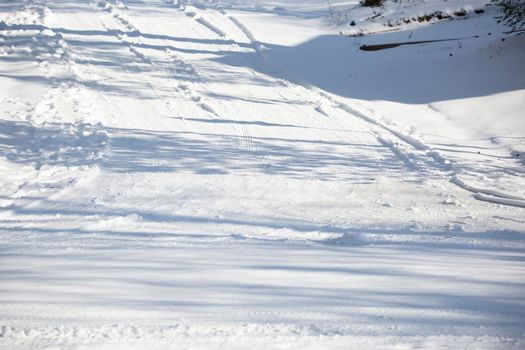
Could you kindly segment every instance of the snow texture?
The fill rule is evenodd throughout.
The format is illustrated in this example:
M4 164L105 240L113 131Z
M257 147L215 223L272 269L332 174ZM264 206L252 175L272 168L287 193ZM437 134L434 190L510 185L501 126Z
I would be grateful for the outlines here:
M354 0L174 0L125 1L113 0L28 0L0 2L0 349L393 349L432 348L525 349L525 117L525 35L517 35L496 21L498 8L476 0L429 0L387 1L383 7L365 8ZM382 49L363 52L363 45Z

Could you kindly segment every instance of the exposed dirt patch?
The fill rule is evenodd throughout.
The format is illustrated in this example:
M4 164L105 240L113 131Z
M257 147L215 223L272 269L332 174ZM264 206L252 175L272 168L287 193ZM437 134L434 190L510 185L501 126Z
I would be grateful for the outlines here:
M458 10L452 13L447 13L440 11L436 11L432 13L419 16L415 17L402 17L395 20L390 19L384 23L384 26L392 28L392 29L370 32L366 32L361 30L347 35L353 37L361 37L367 35L387 32L394 31L398 30L397 26L398 27L415 22L420 23L432 22L436 23L440 21L447 20L452 20L467 16L473 13L478 15L485 12L483 9L480 8L469 11L462 9ZM373 16L366 19L365 21L373 21L381 18L382 13L378 13Z
M416 17L412 17L408 18L402 17L395 21L389 21L384 25L391 27L414 22L419 22L419 23L435 21L439 21L447 19L452 20L455 18L467 16L470 13L480 14L485 13L483 9L479 8L472 11L468 11L464 9L461 9L452 13L452 14L441 12L443 11L436 11L432 13Z
M434 40L412 41L406 42L390 43L370 45L362 45L360 46L360 50L367 51L376 51L393 48L398 47L404 45L414 45L419 44L439 42L450 41L454 41L458 40L476 38L480 36L473 36L475 37L463 38L440 39Z

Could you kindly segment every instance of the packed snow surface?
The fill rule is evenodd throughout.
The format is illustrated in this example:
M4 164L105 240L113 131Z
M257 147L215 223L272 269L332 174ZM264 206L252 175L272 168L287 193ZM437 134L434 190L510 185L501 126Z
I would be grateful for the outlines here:
M517 35L497 22L498 9L484 1L463 0L387 1L383 7L364 8L356 0L177 0L173 1L65 0L1 1L0 7L0 349L350 349L435 348L524 349L525 340L525 35ZM391 45L387 49L364 51L359 48Z

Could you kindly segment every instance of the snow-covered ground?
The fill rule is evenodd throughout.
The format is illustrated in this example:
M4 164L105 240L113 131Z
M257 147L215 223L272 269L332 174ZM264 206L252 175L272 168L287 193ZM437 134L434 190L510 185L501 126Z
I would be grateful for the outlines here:
M512 34L494 19L498 10L484 1L462 0L391 1L381 8L364 8L353 0L206 0L185 1L28 0L0 2L0 349L323 349L442 348L523 349L525 341L525 36ZM443 40L364 52L361 46Z

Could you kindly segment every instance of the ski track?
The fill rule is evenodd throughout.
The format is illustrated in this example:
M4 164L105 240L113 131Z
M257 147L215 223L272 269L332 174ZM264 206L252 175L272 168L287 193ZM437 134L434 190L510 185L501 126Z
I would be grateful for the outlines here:
M284 72L272 62L264 52L264 48L247 27L235 17L221 9L221 13L233 22L251 43L254 49L260 56L263 61L274 69L279 71L287 83L305 89L311 97L310 101L321 114L326 115L320 106L322 102L327 102L351 116L365 121L371 125L378 142L386 146L403 162L411 168L418 162L418 158L425 157L425 162L440 173L449 178L450 182L465 190L475 194L474 199L489 201L493 203L522 207L525 205L525 198L513 196L499 191L474 187L458 177L464 172L462 166L447 159L429 146L409 135L404 134L380 122L376 119L338 100L327 93L296 77L292 77L289 72ZM400 149L400 141L421 155L414 155L411 151ZM387 140L393 136L397 141Z

